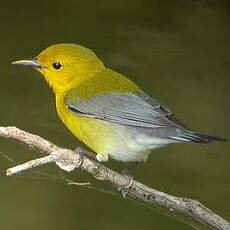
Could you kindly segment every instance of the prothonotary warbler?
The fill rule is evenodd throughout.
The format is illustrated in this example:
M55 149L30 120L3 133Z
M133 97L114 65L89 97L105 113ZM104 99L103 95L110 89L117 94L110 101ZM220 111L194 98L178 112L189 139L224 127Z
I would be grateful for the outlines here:
M103 62L99 59L93 51L76 44L57 44L49 47L44 50L35 58L31 60L21 60L12 63L16 65L23 65L33 67L42 74L55 94L56 107L58 115L66 126L76 137L82 141L97 154L95 158L99 161L107 161L109 157L122 161L129 162L129 161L138 162L146 160L151 150L172 143L208 143L214 141L224 141L223 138L201 134L193 131L188 128L174 116L170 110L145 93L134 83L124 76L104 66Z

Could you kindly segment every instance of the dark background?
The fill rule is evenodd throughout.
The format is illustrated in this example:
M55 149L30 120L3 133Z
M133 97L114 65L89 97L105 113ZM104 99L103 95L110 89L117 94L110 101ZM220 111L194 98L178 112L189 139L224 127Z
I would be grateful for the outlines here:
M0 68L0 103L1 107L0 126L14 125L50 140L61 146L73 149L82 144L77 141L57 118L52 93L40 75L31 69L11 66L12 61L36 56L41 50L54 43L71 42L80 44L94 50L107 66L127 76L138 84L146 92L168 107L190 127L204 133L222 136L230 139L230 127L229 123L230 111L229 101L230 73L230 1L214 0L172 0L88 1L84 0L48 1L39 1L2 1L0 11ZM42 154L15 141L0 139L0 165L1 169L0 186L0 229L40 229L70 230L107 229L133 229L167 229L186 230L192 227L132 201L122 199L114 189L95 180L85 173L77 171L69 174L62 172L53 165L45 166L10 178L4 176L5 169L27 160L42 156ZM230 163L229 142L204 145L186 144L172 145L153 151L147 162L133 172L134 178L145 184L170 194L197 199L226 219L230 220ZM91 181L93 189L67 185L67 178L79 182ZM107 165L115 170L120 171L129 165L111 160Z

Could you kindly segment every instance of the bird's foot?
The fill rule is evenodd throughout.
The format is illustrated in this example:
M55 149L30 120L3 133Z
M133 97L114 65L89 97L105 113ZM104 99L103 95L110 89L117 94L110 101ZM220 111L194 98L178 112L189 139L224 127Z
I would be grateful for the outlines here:
M119 188L117 189L121 190L123 198L126 198L126 196L129 192L133 184L133 176L130 175L131 171L141 163L143 161L138 161L130 167L128 168L123 170L122 173L123 176L130 180L130 181L126 187L124 188Z
M84 150L82 148L78 147L75 149L74 148L74 152L78 153L80 155L81 159L80 164L79 162L79 167L82 165L83 161Z
M84 155L91 157L90 158L96 159L96 154L95 154L84 149L80 147L77 147L74 151L78 153L82 156L82 160Z
M118 187L118 190L120 190L124 199L126 199L127 193L128 195L132 187L133 183L133 177L128 175L122 175L125 177L129 180L127 183L127 185L123 187Z
M133 176L130 175L131 170L129 168L124 170L123 170L121 174L126 178L129 180L129 181L125 187L118 187L118 190L121 190L122 195L125 200L126 198L126 197L132 187L133 183Z
M96 159L96 154L95 154L84 149L79 147L77 147L74 151L78 153L81 157L81 161L79 165L79 168L82 164L84 159L83 156L85 155L90 157L91 158Z

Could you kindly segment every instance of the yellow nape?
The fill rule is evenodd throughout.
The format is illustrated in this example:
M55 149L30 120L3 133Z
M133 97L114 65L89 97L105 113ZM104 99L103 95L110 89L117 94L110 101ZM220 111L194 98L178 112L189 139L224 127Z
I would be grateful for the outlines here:
M54 93L63 92L73 87L73 85L77 85L91 76L100 71L104 68L103 64L93 51L89 49L76 44L67 44L63 43L50 46L41 52L36 58L36 63L45 68L35 68L40 72L41 72L51 88L56 92Z

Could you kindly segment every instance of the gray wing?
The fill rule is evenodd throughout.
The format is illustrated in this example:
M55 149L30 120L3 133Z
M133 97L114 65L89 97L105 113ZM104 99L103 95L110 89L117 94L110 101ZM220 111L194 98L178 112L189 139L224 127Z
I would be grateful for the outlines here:
M140 90L137 94L125 93L124 94L112 92L111 94L98 96L93 97L87 100L82 100L70 91L64 98L65 104L69 110L77 116L93 118L125 125L129 125L138 127L153 128L165 127L185 129L186 127L174 117L171 111L149 96Z

